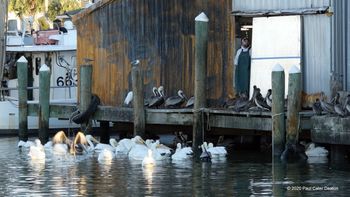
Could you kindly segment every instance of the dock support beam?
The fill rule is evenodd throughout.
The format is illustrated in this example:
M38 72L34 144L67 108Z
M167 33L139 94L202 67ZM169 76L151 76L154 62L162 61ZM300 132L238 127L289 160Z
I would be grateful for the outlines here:
M28 113L27 109L28 109L27 105L28 95L27 87L28 81L28 62L24 56L22 56L17 62L17 71L18 85L19 105L19 140L26 141L28 140L28 118L27 120Z
M273 142L272 150L273 156L277 156L279 157L283 151L285 146L285 118L284 107L285 103L284 99L285 91L285 76L283 67L278 64L273 68L272 75L272 130L272 144Z
M134 127L134 136L138 135L142 137L145 137L145 114L144 105L143 84L143 79L140 68L139 64L139 60L136 60L132 62L132 81L133 101L133 107Z
M83 112L87 110L91 102L92 92L92 65L90 64L86 65L81 65L80 68L80 111ZM90 119L87 123L83 123L82 126L83 131L87 134L90 134L91 130L91 121Z
M49 113L50 93L50 68L45 64L40 67L39 74L39 133L38 135L40 140L42 144L44 144L48 141L49 135Z
M100 143L110 144L109 143L110 136L109 131L109 121L101 121L100 124Z
M301 74L300 69L293 65L289 72L288 93L287 119L287 130L286 143L289 144L295 144L298 142L299 132L300 121L299 118L299 112L301 109Z
M200 152L199 147L203 142L203 135L205 127L204 126L203 113L202 109L206 107L206 77L207 55L208 33L208 25L209 19L203 12L195 18L195 85L194 83L195 88L195 92L194 97L195 97L193 117L193 146L194 154L199 156Z

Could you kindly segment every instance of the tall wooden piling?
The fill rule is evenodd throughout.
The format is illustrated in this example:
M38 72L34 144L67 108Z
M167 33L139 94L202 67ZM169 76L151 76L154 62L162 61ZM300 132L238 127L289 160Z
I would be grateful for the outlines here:
M28 109L27 105L28 95L27 87L28 81L28 62L24 56L22 56L17 62L17 71L18 85L19 105L19 140L27 141L28 137L28 118L27 120L28 113L27 109Z
M278 64L273 68L271 80L272 78L272 144L273 142L272 150L273 156L280 156L284 149L285 145L285 118L284 107L285 103L284 99L285 91L285 77L284 70L281 65Z
M101 121L100 124L100 143L110 144L109 143L110 136L109 131L109 122L107 121Z
M92 92L92 65L90 64L86 64L88 65L81 65L80 68L80 111L83 112L87 110L91 102ZM91 121L90 119L88 123L83 123L82 125L82 129L86 132L84 133L89 134L91 130Z
M289 71L288 93L287 115L287 124L286 143L289 144L296 144L298 140L299 132L299 127L300 123L299 116L299 112L301 109L301 74L300 69L293 65Z
M193 149L195 154L198 155L200 151L199 152L199 147L203 142L203 134L205 127L204 128L203 112L201 109L206 107L206 77L207 55L208 31L208 24L209 20L207 16L203 12L195 18L195 79L195 89L194 98L195 96L193 119Z
M143 79L140 68L138 59L132 62L132 81L133 101L133 107L134 127L134 136L138 135L142 137L145 137L145 114L144 105L143 84Z
M40 67L39 74L39 110L40 108L39 115L39 133L38 135L40 140L42 144L44 144L48 141L49 135L49 112L50 92L50 68L45 64Z

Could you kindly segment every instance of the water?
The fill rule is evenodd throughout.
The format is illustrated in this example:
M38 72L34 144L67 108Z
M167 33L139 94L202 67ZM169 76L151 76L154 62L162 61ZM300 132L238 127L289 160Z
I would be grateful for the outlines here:
M269 155L253 152L231 152L226 161L218 161L211 163L205 163L190 161L179 163L173 163L169 161L160 162L153 168L142 168L141 162L132 162L123 157L116 158L110 163L98 163L96 155L70 157L58 159L47 153L45 163L32 162L28 157L26 150L17 149L17 137L2 137L0 141L0 196L239 196L343 196L350 192L350 171L343 169L335 169L327 163L301 163L287 164L277 163L273 166Z

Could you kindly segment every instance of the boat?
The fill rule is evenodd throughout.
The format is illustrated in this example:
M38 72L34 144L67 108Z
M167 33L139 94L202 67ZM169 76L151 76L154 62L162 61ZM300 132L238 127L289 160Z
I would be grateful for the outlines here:
M46 64L51 69L50 96L50 103L61 104L59 103L77 105L77 83L78 83L76 62L77 36L77 32L72 22L68 20L64 22L64 28L68 31L64 33L58 29L53 30L32 32L26 33L23 30L22 35L17 31L17 26L10 23L17 23L8 19L8 30L6 34L6 52L5 63L1 69L3 70L3 76L0 76L1 81L0 102L0 134L18 134L18 91L17 87L18 81L17 76L16 63L19 58L23 56L28 60L28 103L38 103L39 97L39 70L42 65ZM69 120L65 119L49 118L49 129L60 129L78 127L80 126L73 123ZM38 117L34 117L28 116L28 128L30 131L39 129L39 121Z

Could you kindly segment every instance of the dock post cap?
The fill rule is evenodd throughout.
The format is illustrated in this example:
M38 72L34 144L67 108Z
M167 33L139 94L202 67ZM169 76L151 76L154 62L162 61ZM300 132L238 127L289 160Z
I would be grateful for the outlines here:
M280 64L276 64L272 69L272 72L279 72L284 71L284 69Z
M203 12L199 14L195 19L195 21L208 22L209 20L209 19L205 13Z
M139 59L135 59L137 60L133 60L131 63L132 66L135 66L139 64L140 63Z
M299 68L297 66L293 65L289 70L289 74L301 73L299 72L301 72Z
M18 60L17 62L24 63L28 63L27 59L23 56L21 56Z
M39 70L39 72L48 71L50 71L50 68L45 64L41 65L41 66Z

